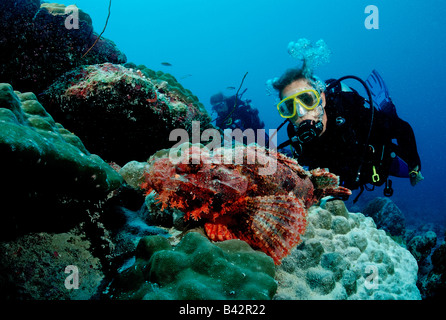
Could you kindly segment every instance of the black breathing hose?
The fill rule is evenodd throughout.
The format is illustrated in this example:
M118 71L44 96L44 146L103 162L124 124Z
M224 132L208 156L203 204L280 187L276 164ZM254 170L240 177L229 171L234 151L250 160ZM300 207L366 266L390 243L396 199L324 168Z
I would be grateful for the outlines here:
M348 79L352 79L356 80L362 84L366 91L368 96L369 100L368 102L371 109L371 117L369 130L366 141L365 147L362 154L361 159L361 161L358 169L356 178L356 182L359 182L360 178L360 174L369 143L370 138L374 119L374 109L372 95L367 85L361 78L352 75L348 75L343 77L342 77L337 80L334 81L327 87L327 91L344 80Z

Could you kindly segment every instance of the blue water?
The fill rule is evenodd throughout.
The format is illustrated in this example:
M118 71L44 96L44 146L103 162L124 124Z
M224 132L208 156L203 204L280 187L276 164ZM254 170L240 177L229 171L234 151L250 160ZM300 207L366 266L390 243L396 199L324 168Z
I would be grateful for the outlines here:
M415 132L425 180L415 187L410 186L408 179L393 178L395 193L392 199L404 212L408 220L431 221L444 224L446 203L444 192L446 134L445 103L442 99L446 74L446 45L443 22L446 16L446 2L438 0L385 1L381 0L306 1L290 0L168 0L150 1L144 0L122 1L114 0L110 20L104 36L114 41L127 56L129 62L145 65L152 69L171 73L210 110L209 97L220 90L229 95L236 92L226 90L228 86L238 87L244 74L249 72L244 84L248 90L243 97L252 100L267 128L275 128L282 122L274 106L276 98L267 95L265 81L281 75L284 70L298 63L286 53L288 43L304 37L313 41L324 39L332 52L331 62L316 70L316 74L323 79L352 74L365 79L373 69L377 69L386 81L400 117L411 124ZM91 15L96 33L102 31L106 19L109 0L76 0L77 6ZM369 4L379 8L379 29L367 30L364 25L367 14L363 12ZM363 202L371 197L382 196L382 186L377 191L363 195ZM279 134L279 142L286 139L285 130ZM173 66L163 66L160 62L169 62ZM71 1L58 1L68 5Z

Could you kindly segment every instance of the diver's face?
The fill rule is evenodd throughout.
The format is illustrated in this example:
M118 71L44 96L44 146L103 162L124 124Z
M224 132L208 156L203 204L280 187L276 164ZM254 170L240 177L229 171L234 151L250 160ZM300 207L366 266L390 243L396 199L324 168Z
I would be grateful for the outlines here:
M322 119L320 119L320 107L316 107L316 108L307 112L304 116L300 117L297 114L293 117L289 119L294 125L298 126L302 122L306 120L322 121L323 125L323 130L321 135L325 132L326 128L327 118L325 111L323 114ZM291 83L283 89L282 94L282 99L283 99L305 89L315 89L304 79L300 79ZM325 108L326 103L325 94L321 93L322 104L322 108Z

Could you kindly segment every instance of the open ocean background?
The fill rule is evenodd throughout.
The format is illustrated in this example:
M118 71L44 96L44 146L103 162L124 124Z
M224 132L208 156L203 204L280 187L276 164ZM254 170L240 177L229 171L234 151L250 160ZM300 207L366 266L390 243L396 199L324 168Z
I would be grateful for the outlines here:
M265 84L267 80L281 75L286 69L300 63L287 54L288 42L304 37L314 42L323 38L332 52L331 61L314 72L322 79L337 78L346 75L356 75L365 80L373 69L377 69L385 80L400 117L411 124L415 132L425 180L415 187L411 186L408 179L392 178L395 192L392 199L403 212L409 225L416 222L433 222L445 225L446 198L444 194L446 134L444 91L446 79L446 48L444 20L446 16L446 2L438 0L385 0L302 1L297 0L160 0L113 0L109 23L103 36L114 41L131 63L143 64L152 69L171 73L186 88L191 90L211 112L210 97L220 91L228 95L236 93L225 88L239 86L244 74L248 72L243 88L249 88L242 98L251 100L268 129L275 129L282 121L275 108L276 96L268 96ZM74 3L92 17L95 31L101 33L107 16L109 0L78 0ZM364 22L368 15L364 11L369 4L379 8L379 29L366 29ZM372 192L364 192L359 203L359 207L374 197L381 197L383 186ZM278 136L279 143L286 139L286 130L282 129ZM360 85L353 81L346 83L357 89L361 89ZM74 2L60 0L58 2L68 5ZM173 66L163 66L161 62L169 62Z

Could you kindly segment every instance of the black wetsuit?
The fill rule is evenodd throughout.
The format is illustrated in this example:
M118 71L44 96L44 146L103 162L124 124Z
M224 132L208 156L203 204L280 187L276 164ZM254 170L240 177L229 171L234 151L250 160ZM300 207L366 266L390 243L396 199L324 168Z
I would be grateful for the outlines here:
M378 186L383 184L391 173L390 169L397 156L405 161L411 170L418 165L421 170L421 164L416 145L415 137L411 126L406 122L402 120L395 114L391 116L375 109L372 129L369 141L367 142L371 119L371 109L364 106L364 98L354 91L348 92L339 90L331 92L326 92L326 104L325 111L327 115L326 131L322 135L307 143L299 145L293 142L294 154L300 164L311 168L328 168L332 172L340 176L341 185L351 189L355 189L365 184L370 183ZM287 128L289 138L295 136L295 127L290 123ZM361 165L359 180L357 181L358 171ZM376 171L375 181L371 178Z
M219 114L216 120L216 124L219 128L224 129L229 128L234 129L238 128L242 130L249 129L255 130L264 128L264 122L259 119L259 113L257 109L251 107L250 104L240 99L237 99L237 105L234 110L235 100L235 95L225 99L224 103L226 103L228 112Z

